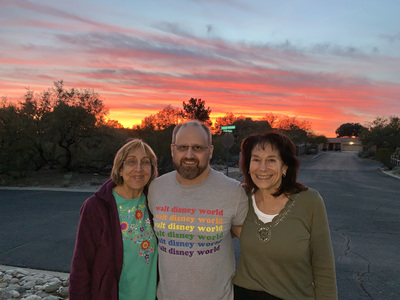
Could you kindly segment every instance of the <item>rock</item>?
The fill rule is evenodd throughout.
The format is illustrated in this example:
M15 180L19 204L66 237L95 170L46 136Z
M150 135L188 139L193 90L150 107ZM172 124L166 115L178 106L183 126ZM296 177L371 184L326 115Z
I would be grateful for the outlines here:
M61 286L61 281L57 280L59 281L49 283L45 288L45 291L48 293L52 293L57 291Z
M23 286L24 288L30 290L28 289L32 289L35 285L35 281L31 280L33 281L27 281Z
M59 300L68 299L68 289L69 285L68 274L62 275L56 275L41 273L37 273L22 269L8 269L6 270L0 267L0 300L10 300L14 299L27 300Z
M42 300L42 298L36 295L31 295L27 297L26 296L25 300Z
M59 288L57 292L62 298L67 298L69 296L69 292L68 287L65 287L63 286Z
M44 278L38 278L35 280L35 284L38 285L44 285L46 282Z
M9 293L12 298L16 298L20 297L20 293L14 290L10 291Z
M3 289L0 289L0 300L9 300L11 297L10 293L7 291Z
M44 297L43 300L58 300L62 298L56 296L50 295L51 296Z

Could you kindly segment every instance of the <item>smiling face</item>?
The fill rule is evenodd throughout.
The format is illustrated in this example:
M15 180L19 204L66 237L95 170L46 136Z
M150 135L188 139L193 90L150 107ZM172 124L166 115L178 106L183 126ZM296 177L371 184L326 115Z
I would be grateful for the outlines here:
M176 135L174 143L171 147L172 159L177 172L177 178L181 184L185 184L189 185L196 184L202 181L207 177L209 169L209 162L212 156L213 146L208 144L208 138L206 133L203 128L198 126L188 125L180 128Z
M151 163L150 159L142 149L138 148L127 155L120 171L120 175L123 179L122 185L120 185L118 190L123 194L122 197L129 199L133 199L139 197L142 193L144 188L149 181L151 176Z
M278 150L272 148L270 144L267 144L264 148L257 144L253 149L251 155L249 170L250 175L252 180L257 187L261 190L267 190L270 194L274 194L278 190L280 186L282 181L282 177L287 171L287 167L283 163Z

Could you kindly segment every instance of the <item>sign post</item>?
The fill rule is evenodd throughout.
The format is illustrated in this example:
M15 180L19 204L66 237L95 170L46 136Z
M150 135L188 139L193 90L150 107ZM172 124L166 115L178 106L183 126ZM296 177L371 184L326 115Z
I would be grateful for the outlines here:
M223 137L222 141L225 146L227 150L226 155L226 174L228 177L229 171L228 172L229 157L229 148L233 145L234 141L234 138L232 134L231 134L235 128L235 125L231 125L227 126L221 126L221 128L225 134Z

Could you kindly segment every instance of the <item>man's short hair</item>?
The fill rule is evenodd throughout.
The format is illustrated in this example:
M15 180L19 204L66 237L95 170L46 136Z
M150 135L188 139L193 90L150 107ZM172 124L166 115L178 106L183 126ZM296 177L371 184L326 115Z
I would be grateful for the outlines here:
M203 129L206 133L207 135L208 145L211 145L212 141L212 135L210 130L208 127L208 126L201 122L196 120L189 120L191 121L186 121L188 122L178 124L174 129L172 135L172 144L175 144L176 140L176 136L179 130L184 127L190 126L195 127L199 127Z

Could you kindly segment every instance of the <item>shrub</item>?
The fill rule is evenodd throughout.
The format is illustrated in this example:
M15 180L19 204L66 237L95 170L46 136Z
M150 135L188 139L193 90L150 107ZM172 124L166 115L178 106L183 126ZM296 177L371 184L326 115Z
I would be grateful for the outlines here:
M375 156L376 154L374 150L373 152L373 150L369 148L370 149L360 151L358 152L358 156L362 158L371 158Z
M386 148L379 148L378 150L377 148L376 154L377 160L380 162L386 167L390 169L391 169L390 158L392 153L390 149Z

